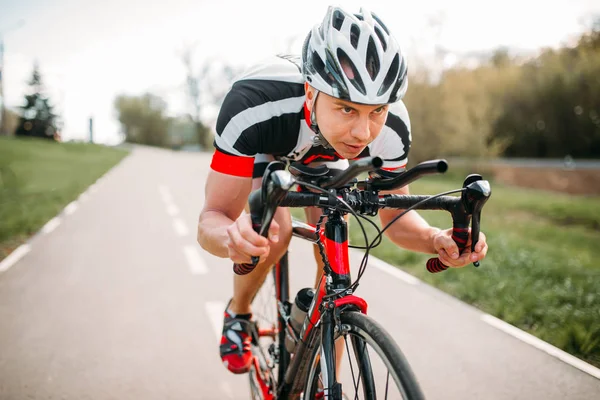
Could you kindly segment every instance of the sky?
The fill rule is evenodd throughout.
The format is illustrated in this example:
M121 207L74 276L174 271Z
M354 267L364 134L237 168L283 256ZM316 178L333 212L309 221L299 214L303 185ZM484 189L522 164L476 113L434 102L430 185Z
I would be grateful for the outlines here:
M303 38L313 25L321 21L329 3L319 0L303 0L295 5L283 0L228 1L186 0L43 0L0 0L0 35L4 40L5 50L3 75L6 102L9 107L16 107L22 104L34 61L38 61L51 100L64 122L63 136L65 140L86 138L89 118L94 117L95 141L112 145L122 139L113 103L118 94L135 95L150 91L163 97L169 103L169 114L176 115L189 111L185 96L185 71L180 56L182 49L193 45L196 50L194 62L198 71L204 62L227 63L242 68L277 53L292 49L299 53ZM546 47L557 47L573 39L582 31L585 18L600 13L600 0L507 0L492 3L474 0L368 1L348 1L330 3L356 12L364 3L383 20L407 51L409 67L427 59L437 44L458 54L490 50L502 45L530 51ZM203 114L208 120L214 119L216 110L206 106ZM13 30L22 19L25 24Z

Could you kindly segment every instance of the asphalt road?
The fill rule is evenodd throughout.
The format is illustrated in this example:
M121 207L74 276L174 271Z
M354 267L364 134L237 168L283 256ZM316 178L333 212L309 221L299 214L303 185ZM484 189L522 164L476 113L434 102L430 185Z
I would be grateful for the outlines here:
M203 202L204 179L209 169L210 156L193 153L180 153L140 147L110 172L56 220L30 241L30 251L0 276L0 399L248 399L248 377L231 375L219 362L217 341L222 310L232 291L231 262L207 254L195 243L197 216ZM402 348L429 399L536 399L553 400L600 399L600 380L484 322L481 312L424 284L389 273L375 263L367 270L357 294L369 302L369 314L383 324ZM310 245L294 238L291 250L292 293L314 281L315 270Z

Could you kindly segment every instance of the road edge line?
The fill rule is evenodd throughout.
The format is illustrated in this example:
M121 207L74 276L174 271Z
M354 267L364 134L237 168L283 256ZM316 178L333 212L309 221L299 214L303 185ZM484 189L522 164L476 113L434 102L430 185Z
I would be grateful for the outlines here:
M597 379L600 379L600 369L560 349L541 339L481 310L433 286L428 284L392 265L372 255L369 255L369 263L376 268L409 284L413 285L422 284L433 290L438 291L450 297L468 307L473 309L480 315L480 319L487 324L541 351ZM362 252L353 250L360 254L365 254Z
M592 365L528 333L500 319L489 314L482 314L481 320L490 325L524 342L568 364L577 369L590 375L600 380L600 370Z

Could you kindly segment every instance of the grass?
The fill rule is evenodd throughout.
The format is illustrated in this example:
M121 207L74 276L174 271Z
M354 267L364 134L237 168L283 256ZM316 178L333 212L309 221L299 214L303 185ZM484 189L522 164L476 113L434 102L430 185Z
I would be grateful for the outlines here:
M128 154L125 150L91 144L77 143L58 143L40 139L19 139L0 136L0 261L58 213L69 203L74 200L90 185Z
M482 212L482 231L486 234L490 252L479 268L468 266L462 269L453 269L440 274L429 274L424 267L429 255L401 250L386 238L381 245L372 251L374 255L440 289L536 336L596 366L600 366L600 265L594 257L600 241L600 198L578 197L506 186L492 182L492 195ZM451 176L442 178L437 176L424 178L410 185L413 194L434 194L462 186L462 178ZM446 228L451 226L451 218L445 212L423 211L421 215L432 225ZM353 217L350 231L351 243L361 246L364 242L362 232ZM371 238L375 237L375 229L366 226Z

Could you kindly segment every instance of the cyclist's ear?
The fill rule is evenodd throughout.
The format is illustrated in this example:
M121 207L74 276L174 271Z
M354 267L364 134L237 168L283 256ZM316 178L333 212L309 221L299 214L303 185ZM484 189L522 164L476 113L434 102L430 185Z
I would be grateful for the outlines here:
M307 82L305 82L306 103L308 110L311 111L314 103L315 95L315 89Z

